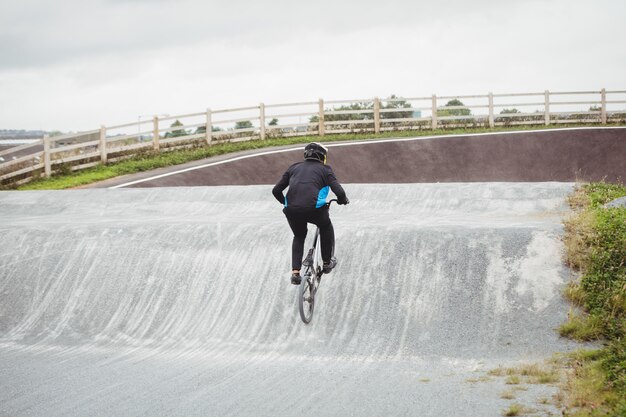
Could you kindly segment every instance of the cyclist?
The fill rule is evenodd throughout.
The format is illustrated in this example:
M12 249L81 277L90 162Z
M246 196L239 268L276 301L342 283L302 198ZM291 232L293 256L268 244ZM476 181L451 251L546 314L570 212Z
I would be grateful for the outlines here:
M330 273L337 263L334 253L334 232L326 200L330 188L336 196L338 204L347 205L349 201L344 190L336 178L332 168L326 162L328 151L323 145L313 142L304 147L304 161L298 162L290 166L272 190L274 197L284 206L283 211L294 235L292 245L292 268L291 283L298 286L301 281L300 273L307 230L307 223L315 224L320 230L321 251L323 263L323 273ZM282 192L289 187L286 197Z

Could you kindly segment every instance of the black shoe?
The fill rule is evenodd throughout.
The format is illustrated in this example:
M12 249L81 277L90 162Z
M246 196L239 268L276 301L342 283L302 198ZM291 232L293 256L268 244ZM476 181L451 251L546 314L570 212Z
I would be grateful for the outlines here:
M328 263L324 262L322 272L326 274L330 273L335 267L337 265L337 261L335 257L331 257L330 261Z
M292 273L291 278L291 283L294 285L300 285L301 281L301 277L299 273Z

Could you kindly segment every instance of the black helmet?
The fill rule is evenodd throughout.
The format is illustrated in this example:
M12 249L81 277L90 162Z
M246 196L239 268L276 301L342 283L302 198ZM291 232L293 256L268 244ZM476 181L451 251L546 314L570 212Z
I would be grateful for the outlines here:
M312 142L305 146L304 153L304 159L310 159L317 160L323 163L326 163L326 158L328 151L326 147L316 142Z

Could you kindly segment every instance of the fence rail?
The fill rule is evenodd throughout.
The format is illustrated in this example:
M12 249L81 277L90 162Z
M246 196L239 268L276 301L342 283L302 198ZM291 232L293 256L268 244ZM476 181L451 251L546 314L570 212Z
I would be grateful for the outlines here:
M209 146L218 143L263 140L269 137L316 136L322 137L329 134L379 132L480 126L487 127L526 125L544 125L570 123L626 123L626 90L609 91L603 89L596 91L529 92L445 96L375 98L340 100L325 100L267 104L190 113L175 116L165 115L73 134L43 138L35 143L18 146L0 151L0 184L20 184L42 176L49 176L60 170L80 170L100 164L124 159L147 150L162 152L195 146ZM277 114L265 113L270 108Z

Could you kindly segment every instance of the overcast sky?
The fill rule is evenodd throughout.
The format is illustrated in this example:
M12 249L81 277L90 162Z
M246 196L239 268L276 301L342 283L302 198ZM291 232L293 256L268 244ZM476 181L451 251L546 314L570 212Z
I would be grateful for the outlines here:
M167 0L2 0L0 7L0 129L84 130L133 121L148 114L179 114L227 107L282 102L398 95L415 96L523 92L550 90L626 89L626 4L625 0L459 1L385 0L306 1L288 0L259 1Z

